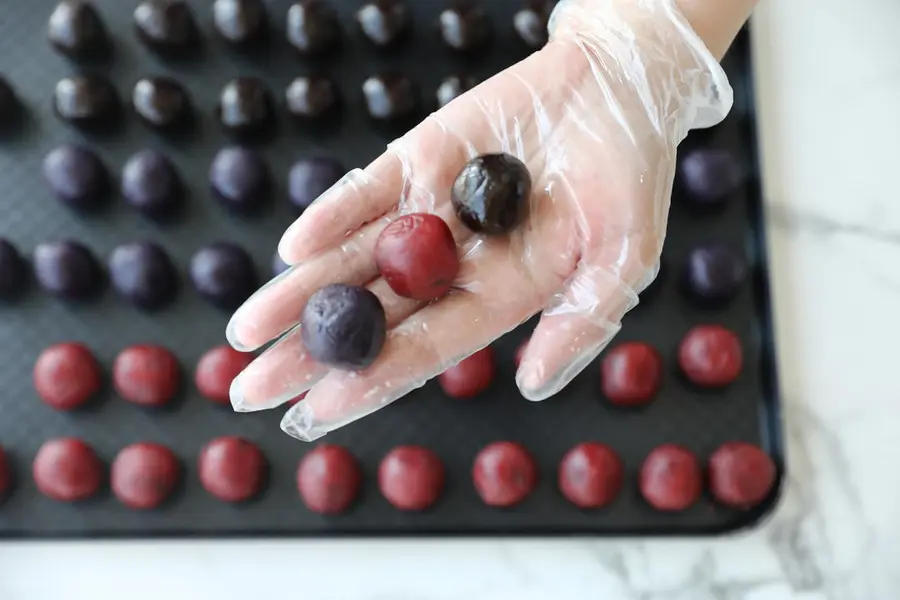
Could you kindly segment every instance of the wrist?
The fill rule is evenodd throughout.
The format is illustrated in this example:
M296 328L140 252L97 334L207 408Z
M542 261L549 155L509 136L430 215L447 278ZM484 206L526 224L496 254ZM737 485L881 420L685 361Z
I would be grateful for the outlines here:
M605 80L601 84L628 96L618 103L624 110L635 106L649 118L651 126L670 141L678 144L690 129L711 127L724 119L733 104L733 94L727 78L717 60L680 10L679 4L689 0L560 0L551 16L549 27L551 41L577 46L588 58L595 73Z

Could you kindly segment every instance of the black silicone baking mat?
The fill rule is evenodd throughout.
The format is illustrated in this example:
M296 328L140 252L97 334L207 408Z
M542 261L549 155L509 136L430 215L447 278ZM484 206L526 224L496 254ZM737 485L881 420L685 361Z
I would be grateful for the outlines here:
M714 130L693 133L683 146L706 144L738 153L750 177L716 215L697 215L677 196L673 200L661 278L627 319L615 343L644 340L661 351L667 366L661 393L653 404L639 411L614 410L601 398L598 362L590 366L559 396L538 404L522 399L514 384L514 350L529 335L527 326L495 343L499 368L491 388L474 401L448 399L433 381L409 398L321 440L346 446L361 462L365 479L363 496L347 514L321 517L303 507L294 483L297 461L315 446L298 442L278 430L283 409L239 415L201 398L192 384L193 367L205 350L223 342L228 315L211 307L192 289L186 273L190 256L202 244L226 238L250 251L262 278L268 278L276 242L295 214L286 197L286 177L293 160L314 155L336 156L349 168L364 165L381 152L391 135L373 130L365 116L359 88L366 75L388 66L411 75L428 101L442 77L463 71L482 79L526 56L510 23L522 0L485 0L495 30L491 48L468 62L453 58L435 37L433 23L446 4L432 0L406 0L414 18L414 37L404 50L386 58L370 51L352 28L357 0L331 0L343 24L343 53L334 60L317 64L298 58L283 39L288 0L268 1L271 51L250 58L227 51L213 35L209 0L190 1L204 38L203 57L182 63L163 63L137 43L130 23L136 0L94 0L116 44L107 64L87 67L58 56L44 36L54 0L0 0L0 69L28 110L24 126L0 142L0 235L12 241L27 258L41 241L64 237L81 240L104 261L116 244L146 238L165 246L183 278L178 300L168 309L148 317L123 302L108 288L98 300L76 306L64 305L32 285L23 298L0 309L0 442L11 458L17 483L0 509L0 537L101 537L283 535L538 534L682 535L719 533L755 522L775 500L746 514L724 509L705 498L680 515L655 512L640 498L635 481L640 463L652 448L664 443L682 444L704 459L721 443L737 439L759 444L773 456L781 472L782 453L751 82L749 36L744 30L724 62L736 90L736 109ZM313 135L292 126L279 105L277 136L260 146L276 181L274 200L261 215L245 219L229 216L210 196L207 176L212 155L231 140L219 129L212 113L220 90L230 78L243 74L263 76L276 100L294 76L322 69L338 82L346 102L338 131ZM31 460L45 439L77 435L92 445L107 466L121 447L141 440L168 445L183 462L184 484L176 499L157 511L134 511L123 507L107 489L95 499L69 506L41 497L31 479ZM163 344L178 354L185 381L178 404L171 410L144 411L118 398L108 387L92 408L67 414L53 411L37 398L30 375L36 357L46 346L71 339L91 346L108 375L112 360L123 347L142 342ZM190 191L186 215L169 224L153 225L116 197L109 209L90 217L77 216L52 199L40 175L44 154L64 141L80 141L97 150L113 174L118 174L127 158L142 148L158 148L174 161ZM172 142L152 133L128 113L118 128L101 136L85 136L54 116L51 98L56 81L70 74L95 71L108 75L126 103L136 79L149 74L171 75L188 87L200 119L198 131ZM199 450L211 438L231 433L257 442L271 464L269 483L259 499L236 507L213 499L199 484L196 465ZM626 486L613 506L599 511L579 511L562 497L556 488L556 467L561 456L575 444L594 439L618 450L626 468ZM376 489L377 464L392 447L417 443L433 449L446 463L447 487L436 507L414 515L393 509ZM720 323L741 336L745 368L733 386L716 395L686 388L677 374L675 350L683 334L699 323ZM498 439L522 442L536 458L541 476L537 489L519 507L501 510L481 504L471 484L472 459L483 446ZM726 309L700 309L683 293L679 273L689 250L697 243L720 240L745 248L751 272L740 294Z

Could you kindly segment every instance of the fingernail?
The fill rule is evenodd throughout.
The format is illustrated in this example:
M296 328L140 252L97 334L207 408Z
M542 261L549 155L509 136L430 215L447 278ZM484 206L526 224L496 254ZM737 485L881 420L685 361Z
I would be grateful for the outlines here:
M331 429L316 424L313 412L306 402L301 402L286 413L282 420L280 425L282 430L289 435L301 441L310 442L317 440L326 435Z
M249 352L255 349L255 348L248 346L241 342L240 337L237 332L238 328L237 323L239 320L239 309L230 319L226 327L225 335L228 342L234 349L240 352Z

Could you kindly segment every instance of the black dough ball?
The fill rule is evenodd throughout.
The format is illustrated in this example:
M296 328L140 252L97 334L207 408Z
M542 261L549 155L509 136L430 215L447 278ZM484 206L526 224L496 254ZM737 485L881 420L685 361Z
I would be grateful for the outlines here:
M483 7L475 0L457 0L453 6L442 11L439 17L439 28L442 40L452 50L460 52L469 52L482 49L487 45L491 35L491 26L489 18Z
M41 288L58 298L69 301L79 301L91 298L99 291L102 283L102 271L94 254L86 246L71 240L41 243L35 248L33 256L33 266L36 279Z
M743 254L730 245L722 243L710 243L695 247L690 253L687 260L685 278L689 292L700 300L714 302L724 302L733 298L739 291L747 276L747 262Z
M142 241L120 245L111 254L108 265L112 286L121 297L140 309L146 311L154 311L163 308L174 300L177 290L177 270L164 249L155 243Z
M550 15L556 3L555 0L529 0L523 9L514 14L513 23L514 29L521 40L531 49L538 49L544 46L548 40L548 23Z
M21 106L20 102L15 92L12 87L6 79L0 77L0 127L5 128L17 122L19 118L19 110Z
M265 84L261 79L254 77L240 77L229 82L222 90L217 108L217 116L222 126L228 131L238 135L243 135L257 133L266 128L271 122L273 115L273 108L271 98Z
M27 267L24 259L15 246L8 240L0 238L0 299L5 300L9 300L19 295L27 284Z
M408 9L403 0L369 0L356 12L356 22L361 32L367 40L377 47L388 48L395 46L403 39L410 26L410 17Z
M396 74L372 75L363 82L363 91L368 113L372 119L380 121L387 121L407 118L414 114L418 107L417 89L408 77Z
M285 102L289 113L294 117L302 119L317 119L332 115L338 104L338 92L334 83L330 78L322 76L301 76L293 80L286 90L285 95Z
M214 197L227 209L239 213L248 213L256 211L267 201L271 188L271 178L269 170L263 158L254 151L236 146L230 146L220 150L212 161L209 178Z
M320 289L311 296L303 310L301 320L301 334L303 342L310 355L321 364L349 370L360 370L366 368L376 360L384 345L386 337L386 317L384 309L375 294L363 287L333 284Z
M218 242L205 246L196 252L190 261L190 277L198 293L214 306L224 310L236 310L257 288L257 278L253 261L247 252L238 246L227 242Z
M76 125L94 125L107 123L115 116L119 108L116 90L107 79L92 75L78 75L71 77L66 77L57 83L54 93L54 109L57 115L62 119Z
M476 79L468 76L449 76L443 80L437 89L436 94L437 108L441 108L456 98L477 85Z
M80 0L63 0L56 7L49 17L47 29L48 40L57 51L73 59L91 59L98 58L109 50L109 41L106 31L99 14L91 3Z
M175 167L169 159L158 151L148 149L140 151L132 156L125 164L122 171L122 193L128 204L147 216L155 218L170 216L181 207L183 200L183 188L181 179Z
M314 56L321 56L333 52L340 44L341 29L337 15L325 0L303 0L292 5L289 9L287 15L286 36L288 41L301 55Z
M85 147L73 144L67 144L55 148L45 157L42 167L43 176L51 192L56 199L71 208L78 210L92 210L103 204L108 197L109 185L109 177L106 168L97 154Z
M477 233L496 234L508 233L524 220L528 212L531 189L531 178L526 166L519 159L507 154L486 154L477 157L466 164L455 180L452 187L451 200L457 216L469 229Z
M309 207L312 202L336 183L346 174L346 169L340 162L335 159L327 157L314 157L297 161L292 167L289 173L288 190L288 195L292 204L302 211Z
M184 0L144 0L135 10L133 15L134 25L137 37L150 49L161 54L176 55L184 54L196 44L198 32L193 14L190 8Z
M140 79L135 85L132 97L132 105L140 120L149 127L160 130L176 129L187 124L192 112L190 97L184 87L174 79L166 77L151 77Z
M253 45L263 40L268 26L266 8L264 3L260 0L216 0L213 4L213 20L215 29L222 38L231 45L238 47Z

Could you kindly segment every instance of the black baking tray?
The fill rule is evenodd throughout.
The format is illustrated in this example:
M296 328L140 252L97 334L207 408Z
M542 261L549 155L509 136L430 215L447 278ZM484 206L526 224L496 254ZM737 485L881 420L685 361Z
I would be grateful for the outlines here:
M51 238L70 237L88 244L104 261L115 245L140 238L161 242L176 262L184 282L175 305L152 317L136 311L107 289L97 301L77 306L63 305L33 286L21 300L0 310L0 442L10 455L16 478L14 491L0 507L0 538L417 535L702 535L722 533L753 524L773 507L779 491L755 511L739 513L716 506L708 497L682 514L659 514L643 503L635 484L641 460L658 444L678 442L705 459L721 442L738 439L760 444L775 460L782 477L783 457L753 103L748 32L743 30L724 63L736 90L734 112L715 129L692 133L683 145L710 144L730 149L740 155L750 175L746 185L716 215L696 215L677 195L673 200L661 276L629 316L615 342L643 340L659 348L669 367L660 397L646 409L630 412L613 409L601 398L598 362L590 366L558 396L539 404L525 401L514 386L514 351L529 332L530 323L495 343L499 368L491 389L474 401L447 399L433 381L399 403L327 436L323 441L345 445L361 461L366 483L362 498L348 514L332 518L312 514L300 502L293 479L298 460L314 446L298 442L278 430L283 409L240 415L202 399L192 385L192 369L205 350L223 342L228 315L209 306L193 291L185 274L190 256L200 245L220 239L236 241L252 254L262 278L268 278L277 240L295 215L286 198L285 181L292 160L316 154L334 155L350 167L365 165L382 151L393 134L372 129L364 113L359 85L368 74L392 66L413 76L427 102L443 76L464 71L482 80L528 54L511 29L512 14L521 8L521 0L490 0L485 3L496 27L493 45L475 60L459 61L440 45L432 26L444 2L408 0L415 22L415 35L405 50L385 58L369 50L354 33L352 19L357 0L332 0L344 23L344 48L339 58L322 64L301 60L288 48L283 32L288 0L270 0L271 44L266 54L246 57L229 52L212 34L209 0L190 1L205 38L201 59L167 64L145 51L132 35L131 16L137 0L94 0L116 42L109 62L87 68L53 53L44 37L54 0L0 0L0 69L28 108L23 127L0 143L0 236L9 238L27 257L36 244ZM209 195L207 179L211 157L230 140L215 123L213 109L222 84L241 73L263 76L278 99L293 76L324 69L339 83L346 103L338 130L312 134L292 126L279 106L277 135L260 147L277 181L273 202L262 215L244 219L228 216ZM157 441L170 447L184 462L184 484L176 499L160 510L142 513L124 508L107 489L95 499L69 506L41 497L30 477L31 461L43 441L58 436L82 436L108 465L120 448L137 441ZM55 412L37 400L30 371L41 349L67 339L81 341L91 347L107 370L118 350L135 343L160 343L177 353L185 375L183 394L173 409L143 411L106 390L92 408L71 414ZM114 174L137 149L160 148L176 163L190 191L188 211L178 221L154 226L117 199L108 210L91 217L76 216L51 198L40 176L41 160L50 149L67 140L83 141L96 149ZM171 74L188 87L200 117L198 130L173 142L151 133L129 113L120 127L101 136L86 136L57 120L50 102L55 83L67 74L93 71L108 75L126 102L136 79L149 74ZM214 500L198 484L197 453L212 437L241 435L259 444L270 462L269 485L257 500L236 507ZM683 385L674 369L676 344L692 325L717 322L735 331L744 343L745 367L738 381L723 393L705 395ZM375 475L379 461L393 446L419 443L436 451L445 462L448 484L440 502L429 512L413 515L393 509L378 493ZM619 451L626 468L626 487L614 505L602 511L580 511L563 499L556 487L556 465L567 449L589 439L604 442ZM692 244L719 239L745 246L752 273L743 291L727 308L707 311L695 306L683 295L678 274ZM518 507L501 511L481 504L471 484L471 463L481 447L498 440L520 441L533 453L540 469L539 488Z

